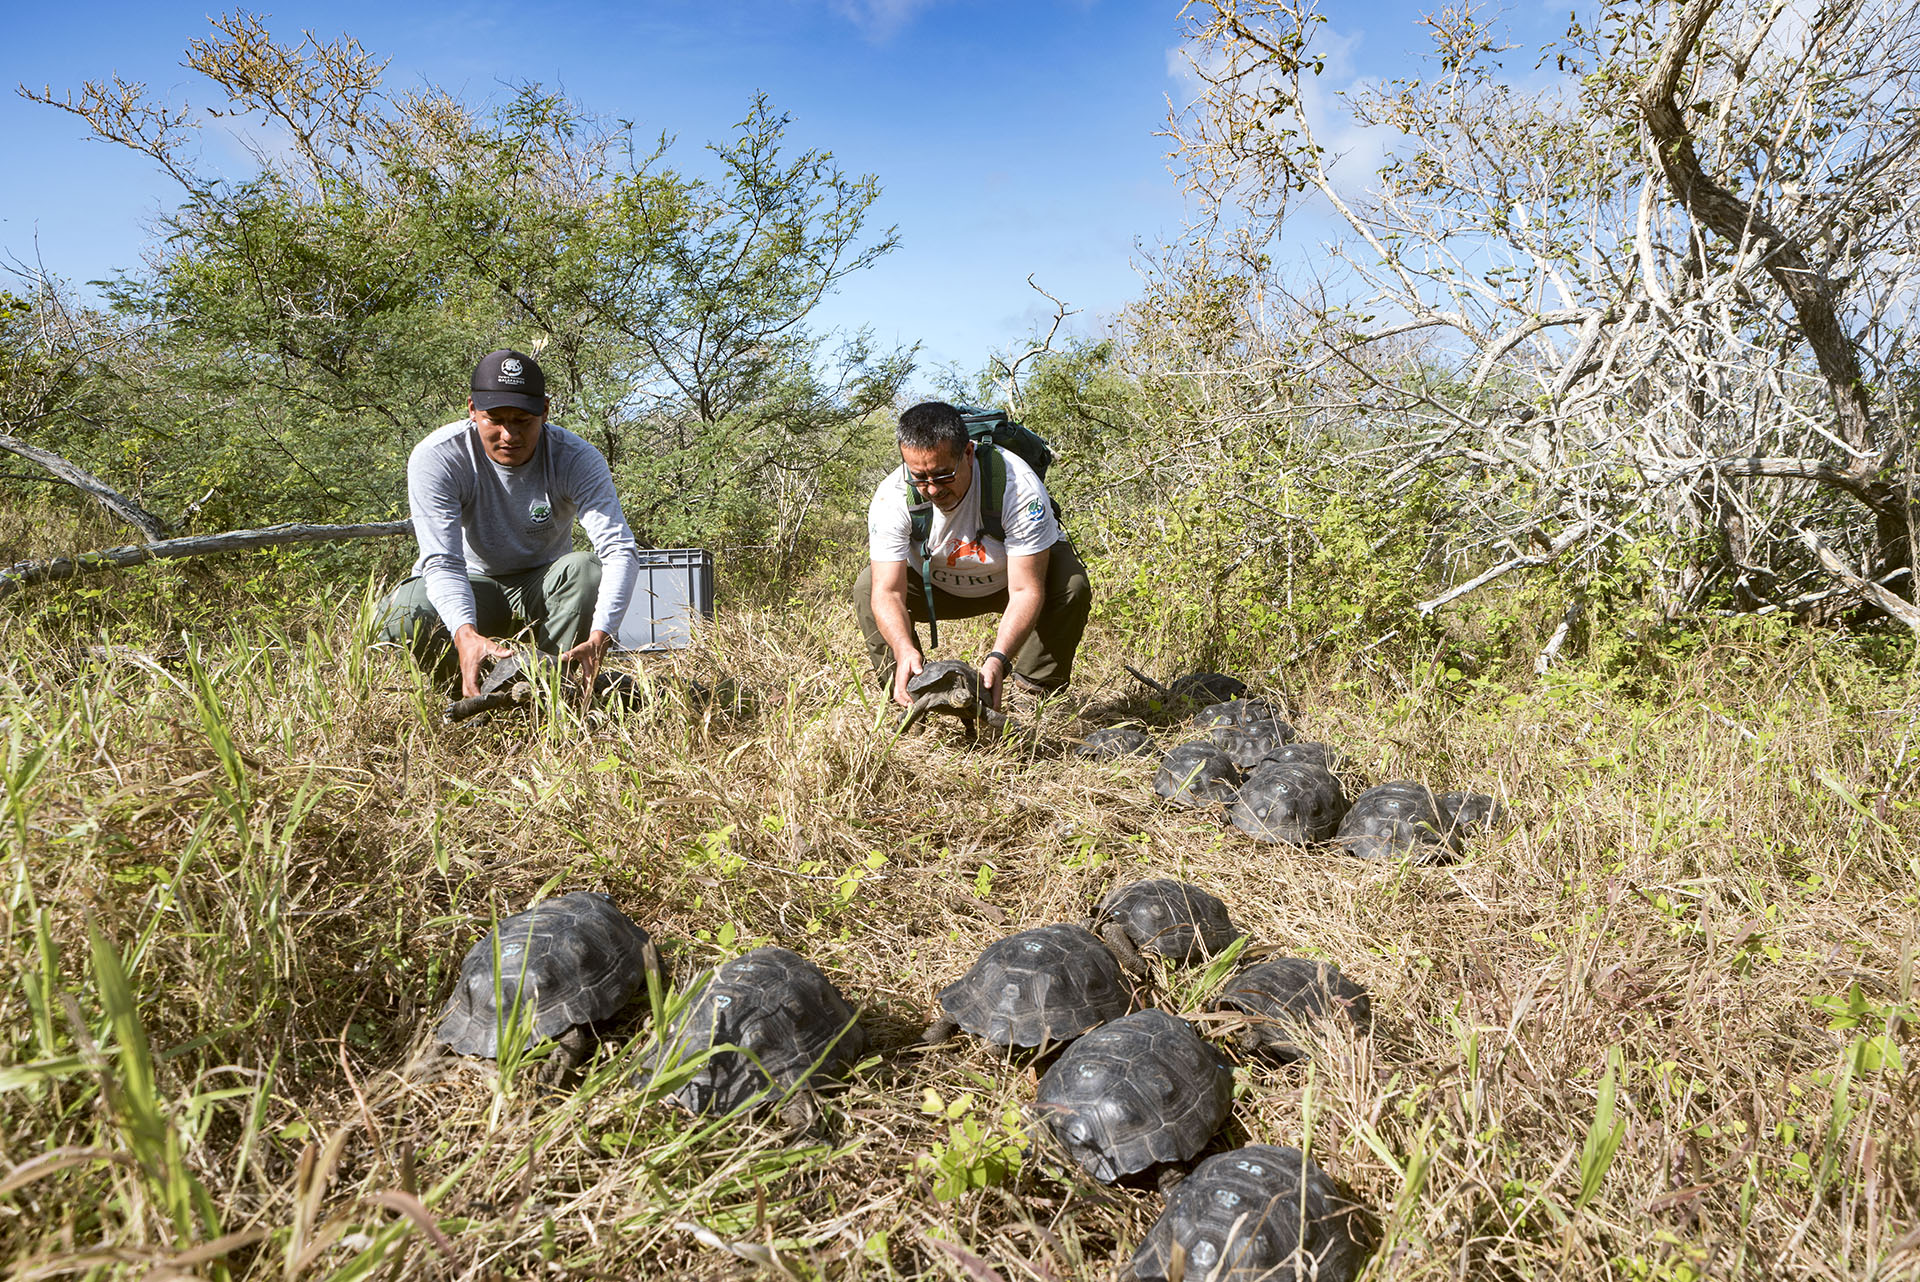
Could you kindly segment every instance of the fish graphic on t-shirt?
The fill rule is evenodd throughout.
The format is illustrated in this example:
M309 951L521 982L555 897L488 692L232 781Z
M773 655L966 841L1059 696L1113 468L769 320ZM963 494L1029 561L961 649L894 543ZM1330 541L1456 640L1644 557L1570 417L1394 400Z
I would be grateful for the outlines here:
M961 559L970 559L985 563L990 559L982 542L962 539L958 539L954 544L946 559L946 568L953 568Z

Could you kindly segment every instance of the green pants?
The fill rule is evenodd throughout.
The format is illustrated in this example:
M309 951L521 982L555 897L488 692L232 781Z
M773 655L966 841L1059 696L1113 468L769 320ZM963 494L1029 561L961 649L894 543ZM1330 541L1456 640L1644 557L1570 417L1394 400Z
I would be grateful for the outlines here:
M475 628L486 637L509 637L521 622L531 624L536 647L547 653L560 654L588 639L601 584L601 564L594 551L574 551L545 566L502 576L469 575L475 602ZM397 585L379 605L378 639L408 645L423 666L440 667L452 657L451 635L428 597L424 577L412 576Z
M1069 541L1063 538L1050 547L1042 606L1034 627L1013 658L1015 672L1052 691L1070 682L1073 661L1091 610L1091 589L1084 567ZM850 594L881 689L891 690L896 664L890 647L882 636L872 606L872 564L861 570ZM935 588L932 596L938 621L1001 613L1008 605L1008 593L1004 590L985 597L958 597ZM926 600L922 578L909 566L906 605L911 622L926 622ZM921 640L916 627L913 638L917 647Z

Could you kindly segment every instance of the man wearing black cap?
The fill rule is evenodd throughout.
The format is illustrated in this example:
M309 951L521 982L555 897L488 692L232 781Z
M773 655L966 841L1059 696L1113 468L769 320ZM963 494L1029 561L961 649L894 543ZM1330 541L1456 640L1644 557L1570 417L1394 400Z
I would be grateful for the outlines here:
M590 683L621 624L636 575L638 554L603 455L581 436L545 421L549 406L543 373L533 356L501 349L484 357L473 372L468 417L434 431L412 449L408 466L409 501L420 554L413 571L382 603L381 639L409 644L424 663L443 660L450 641L457 658L462 695L477 694L483 660L511 653L492 639L512 634L516 618L531 624L537 647L581 665L583 680ZM593 550L572 551L572 530L577 517Z

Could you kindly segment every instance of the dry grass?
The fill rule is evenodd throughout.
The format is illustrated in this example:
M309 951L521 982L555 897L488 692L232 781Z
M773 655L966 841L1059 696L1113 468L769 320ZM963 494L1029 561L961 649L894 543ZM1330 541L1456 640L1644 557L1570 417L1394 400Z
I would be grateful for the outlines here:
M646 1032L636 1013L570 1095L542 1094L527 1067L431 1058L427 1037L461 954L495 914L522 909L543 886L604 889L667 943L678 975L773 940L815 959L860 1004L880 1045L908 1041L976 950L1011 927L1079 917L1105 887L1146 874L1177 874L1216 891L1260 942L1334 961L1374 993L1373 1036L1325 1039L1305 1069L1244 1069L1230 1138L1306 1144L1379 1221L1371 1277L1888 1278L1920 1274L1913 980L1920 820L1908 799L1919 757L1911 690L1810 639L1708 649L1637 700L1578 675L1513 696L1374 667L1284 674L1306 733L1343 746L1369 776L1484 788L1506 799L1514 824L1453 867L1390 866L1266 846L1152 798L1147 763L1093 765L1063 753L1083 727L1065 704L1041 709L1032 737L972 750L945 726L900 741L845 659L858 651L849 611L824 593L795 609L733 611L672 669L728 673L754 697L741 711L692 711L676 697L603 725L568 714L453 736L405 666L360 644L344 616L297 637L236 630L197 642L197 663L74 661L19 621L0 625L11 661L0 690L7 758L5 965L25 978L0 996L1 1254L10 1276L457 1277L556 1275L731 1277L760 1265L779 1276L1059 1279L1111 1274L1154 1219L1157 1194L1064 1178L1014 1146L1033 1077L972 1043L879 1057L832 1099L826 1140L791 1137L776 1119L693 1123L627 1080ZM1114 639L1094 637L1081 676L1088 702L1127 694ZM1158 997L1197 1012L1201 981L1182 974ZM988 1185L942 1201L939 1176Z

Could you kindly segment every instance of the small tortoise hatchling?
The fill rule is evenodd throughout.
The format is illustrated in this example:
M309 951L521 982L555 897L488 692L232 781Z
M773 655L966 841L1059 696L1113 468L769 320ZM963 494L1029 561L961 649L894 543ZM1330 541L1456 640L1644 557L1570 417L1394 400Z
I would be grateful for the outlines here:
M1159 796L1180 806L1193 807L1230 804L1241 783L1241 773L1226 754L1209 742L1195 741L1178 745L1166 754L1155 774L1154 789Z
M1272 957L1247 965L1234 974L1213 999L1213 1009L1241 1014L1246 1021L1233 1038L1243 1052L1283 1064L1297 1061L1306 1055L1296 1039L1305 1026L1343 1017L1360 1032L1370 1028L1370 999L1367 991L1329 962L1293 957Z
M849 1002L812 962L785 948L763 945L717 967L670 1030L656 1041L647 1062L652 1069L712 1051L690 1078L674 1092L674 1098L694 1114L727 1113L775 1095L839 1078L866 1053L868 1041Z
M930 712L954 716L976 729L981 721L994 729L1004 728L1007 719L1004 714L987 706L981 674L971 665L959 660L939 660L927 664L907 682L906 689L914 698L900 725L900 731L905 732Z
M459 1054L492 1057L499 1055L501 1035L514 1025L515 1013L531 1041L558 1037L558 1052L548 1063L546 1075L556 1080L581 1062L590 1046L587 1025L614 1016L645 990L648 970L659 971L657 952L646 931L624 915L604 893L579 891L548 900L502 920L464 955L457 984L439 1023L436 1036Z
M1296 730L1284 720L1269 719L1216 727L1208 731L1208 740L1224 752L1237 768L1243 770L1252 769L1273 752L1296 738Z
M1203 731L1233 726L1244 726L1255 722L1283 720L1281 709L1263 700L1251 698L1235 698L1203 707L1192 719L1193 726Z
M1075 750L1077 755L1088 758L1117 760L1129 757L1154 755L1155 747L1150 737L1136 726L1110 726L1091 731Z
M1367 1257L1362 1209L1344 1198L1324 1171L1298 1149L1289 1146L1249 1145L1205 1158L1185 1181L1169 1193L1165 1210L1146 1235L1124 1278L1139 1282L1353 1282Z
M1095 1179L1107 1183L1159 1165L1163 1187L1180 1174L1171 1164L1184 1163L1202 1150L1229 1115L1234 1076L1217 1050L1197 1035L1186 1022L1157 1009L1146 1009L1103 1025L1076 1040L1044 1074L1036 1089L1034 1111L1074 1160Z
M1269 762L1259 765L1247 775L1229 808L1229 818L1237 828L1260 841L1289 843L1304 846L1326 841L1334 836L1348 805L1338 778L1324 767L1307 761Z
M1190 709L1235 699L1245 695L1247 687L1244 681L1226 674L1203 672L1185 674L1163 684L1130 665L1123 665L1124 670L1159 696L1166 706L1166 710L1183 714Z
M1102 940L1080 925L1058 924L1020 931L987 946L962 978L942 989L937 998L944 1013L931 1024L921 1039L928 1044L944 1041L962 1029L995 1045L1005 1047L1043 1047L1066 1042L1130 1010L1134 999L1115 956Z
M1222 951L1242 933L1233 925L1224 901L1199 887L1171 879L1159 878L1135 882L1111 891L1101 899L1094 911L1094 927L1125 968L1138 975L1147 969L1142 953L1152 954L1182 965L1206 960Z
M1348 767L1344 754L1327 744L1313 741L1294 741L1280 745L1267 753L1260 764L1273 764L1299 762L1319 766L1337 775Z
M1443 832L1468 837L1504 827L1507 819L1506 808L1491 795L1464 790L1452 790L1436 795L1436 806Z
M1410 781L1393 781L1367 789L1354 799L1332 840L1349 853L1362 858L1373 859L1417 855L1441 859L1458 851L1460 844L1457 833L1444 829L1433 793L1423 784Z

